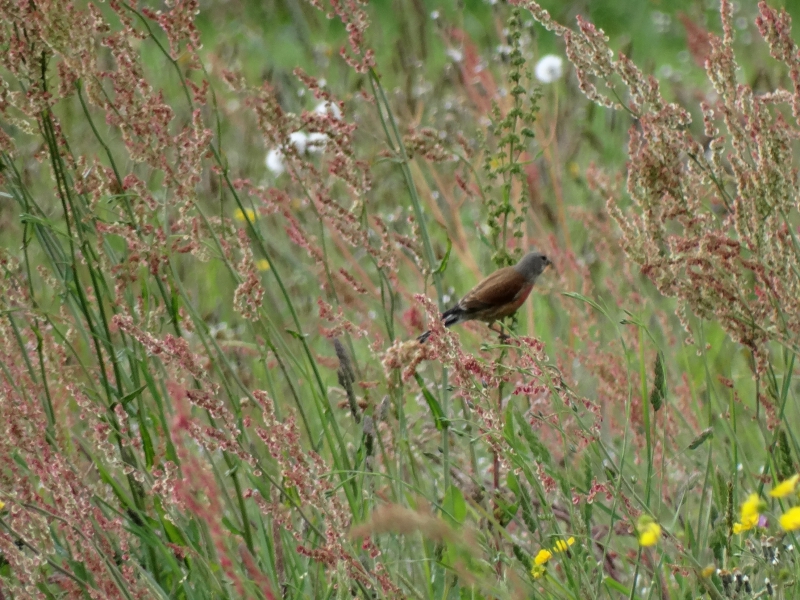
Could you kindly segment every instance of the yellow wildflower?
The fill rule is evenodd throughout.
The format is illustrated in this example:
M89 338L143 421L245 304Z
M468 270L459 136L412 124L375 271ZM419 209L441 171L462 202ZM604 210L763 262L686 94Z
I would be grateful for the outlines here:
M265 271L270 269L270 264L268 260L264 259L260 259L255 262L256 269L260 271Z
M800 475L796 474L780 483L769 492L770 496L776 498L784 498L795 491L797 484L800 479Z
M758 494L754 493L749 495L747 500L742 504L740 514L740 522L735 523L733 527L733 533L737 534L754 528L758 523L761 511L764 505Z
M800 507L796 506L790 509L779 518L780 526L786 531L792 531L800 529Z
M234 219L241 222L249 221L251 222L255 221L256 215L255 211L252 209L245 209L243 212L241 209L237 209L234 213Z
M646 515L642 515L639 519L637 525L638 540L640 545L644 547L649 547L657 544L662 532L661 526L650 517Z
M553 546L553 551L558 553L568 551L569 546L573 545L575 541L574 537L569 537L566 541L562 540L557 540L554 547Z
M0 502L0 510L3 510L4 506L5 508L5 503L1 501Z
M546 574L546 568L543 566L552 558L554 553L562 553L567 551L569 547L575 543L574 537L570 537L566 541L562 540L557 540L551 550L545 549L540 549L534 559L535 566L530 570L535 580Z
M570 175L574 178L577 178L580 174L580 169L577 163L575 162L572 162L568 163L568 171Z
M757 520L762 508L762 502L757 493L751 493L746 501L742 504L741 513L742 521L751 520L754 516Z
M706 578L709 578L713 576L716 572L716 567L712 564L706 567L701 571L701 575Z

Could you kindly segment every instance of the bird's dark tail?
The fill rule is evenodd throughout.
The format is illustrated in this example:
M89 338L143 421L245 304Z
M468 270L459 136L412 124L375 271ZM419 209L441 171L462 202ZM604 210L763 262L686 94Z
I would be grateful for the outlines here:
M445 327L450 327L460 322L461 322L464 311L457 305L442 313L441 319ZM429 330L420 335L417 339L421 344L426 342L432 332Z

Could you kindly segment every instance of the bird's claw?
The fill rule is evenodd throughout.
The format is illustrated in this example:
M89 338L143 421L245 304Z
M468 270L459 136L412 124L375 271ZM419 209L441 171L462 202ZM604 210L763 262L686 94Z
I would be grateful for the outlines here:
M501 326L499 330L494 327L490 325L489 328L493 331L498 334L498 338L501 343L507 342L511 338L507 333L506 335L504 328Z

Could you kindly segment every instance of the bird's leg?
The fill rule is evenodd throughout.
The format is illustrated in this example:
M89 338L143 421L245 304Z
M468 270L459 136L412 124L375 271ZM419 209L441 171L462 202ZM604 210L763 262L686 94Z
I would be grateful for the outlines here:
M498 333L500 342L503 343L507 341L509 337L505 332L502 323L499 324L500 329L499 330L494 327L494 324L489 325L490 329L495 332Z

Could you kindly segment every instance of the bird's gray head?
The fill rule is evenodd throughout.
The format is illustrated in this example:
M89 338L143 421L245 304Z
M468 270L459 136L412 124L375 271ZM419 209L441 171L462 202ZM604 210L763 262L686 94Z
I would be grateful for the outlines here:
M533 284L539 275L552 263L543 253L533 251L526 254L513 268L520 274L525 277L529 284Z

